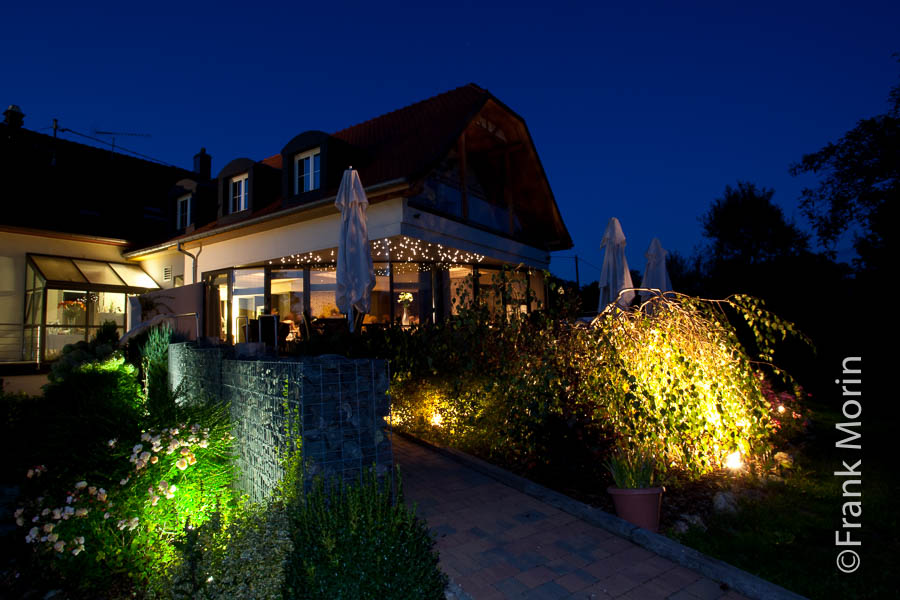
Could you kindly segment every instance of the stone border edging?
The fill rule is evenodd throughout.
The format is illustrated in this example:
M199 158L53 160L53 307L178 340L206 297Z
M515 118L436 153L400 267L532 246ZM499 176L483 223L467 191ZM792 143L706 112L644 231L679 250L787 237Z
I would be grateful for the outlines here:
M678 564L696 571L709 578L726 584L737 592L758 600L809 600L802 596L720 560L713 558L664 536L636 526L606 512L578 501L475 457L454 449L423 440L408 433L395 430L394 433L423 446L431 449L496 480L596 526L605 529Z

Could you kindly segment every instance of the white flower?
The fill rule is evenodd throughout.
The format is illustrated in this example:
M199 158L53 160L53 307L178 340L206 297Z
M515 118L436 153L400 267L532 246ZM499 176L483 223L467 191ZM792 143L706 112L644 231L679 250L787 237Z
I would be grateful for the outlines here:
M72 554L76 556L81 552L83 551L83 546L78 546L71 551Z
M26 537L26 543L33 543L37 538L40 530L36 527L32 527Z
M152 436L148 433L147 434L146 432L141 435L141 440L144 441L150 441Z
M189 453L190 455L190 449L187 447L182 447L180 451L180 454L183 456L187 456Z
M150 463L152 464L156 464L158 461L158 457L154 455L150 459Z
M110 515L110 513L109 512L105 512L103 516L104 519L109 519Z
M126 521L124 520L120 520L117 524L117 528L120 530L122 530L124 529L126 525Z
M88 486L86 481L80 481L75 484L75 489L80 490Z
M49 513L50 515L50 509L46 508L41 511L41 516L47 516Z
M54 509L53 508L52 515L53 519L56 520L60 520L62 517L62 510L58 508Z
M90 495L96 495L97 489L95 486L90 486L88 489L88 491Z
M33 469L29 469L27 472L26 477L30 479L34 477L34 471Z
M208 441L205 439L204 439L200 441L198 445L201 448L207 448L208 446Z
M51 533L53 530L54 526L52 523L48 523L43 526L43 531L47 533Z
M136 454L141 452L143 448L142 444L138 444L133 447L133 453Z
M24 512L24 508L20 508L15 511L14 516L17 518L22 516Z
M151 506L156 506L160 498L158 495L154 494L151 497Z
M39 521L40 519L40 517L38 516L36 516L32 518L32 522L35 523Z
M129 480L129 478L125 478L120 480L120 485L123 486L127 484Z
M133 517L133 518L129 520L128 524L129 530L133 530L138 526L139 522L139 518L137 517Z
M117 441L116 437L112 439L110 439L107 443L110 448L114 447L116 445Z
M85 541L85 540L83 536L79 536L75 537L74 541L76 544L83 545Z
M75 512L75 516L78 517L83 517L87 515L88 513L88 509L86 508L78 508Z
M20 516L21 517L16 517L16 524L21 527L24 526L24 519Z
M63 541L59 541L54 544L54 549L58 552L63 552L65 547L65 542Z
M188 466L188 464L186 460L182 458L183 459L179 459L176 463L176 467L180 470L185 470Z
M51 543L57 542L58 538L58 534L54 534L47 535L47 541Z
M107 497L107 493L105 489L101 487L98 491L97 496L97 500L101 502L102 502L106 501Z

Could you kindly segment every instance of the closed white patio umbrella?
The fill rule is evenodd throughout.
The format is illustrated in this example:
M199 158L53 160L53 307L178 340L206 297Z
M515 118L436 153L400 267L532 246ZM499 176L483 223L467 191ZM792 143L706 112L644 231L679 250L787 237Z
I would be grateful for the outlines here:
M367 215L368 201L356 170L351 167L344 171L342 179L336 198L335 205L341 213L341 227L338 248L336 275L336 303L339 310L347 315L350 331L354 330L355 311L359 314L369 313L371 302L371 292L376 283L367 230Z
M620 290L634 287L632 281L625 254L626 239L618 219L614 217L609 220L601 242L601 248L605 249L600 280L600 296L598 312L602 312L606 306L618 300L619 306L624 307L628 306L634 297L634 292L625 292L619 297Z
M641 288L656 289L663 293L672 290L672 285L666 267L666 258L668 253L663 247L658 238L653 238L645 255L647 262L641 284ZM643 299L651 296L652 292L641 291L640 293Z

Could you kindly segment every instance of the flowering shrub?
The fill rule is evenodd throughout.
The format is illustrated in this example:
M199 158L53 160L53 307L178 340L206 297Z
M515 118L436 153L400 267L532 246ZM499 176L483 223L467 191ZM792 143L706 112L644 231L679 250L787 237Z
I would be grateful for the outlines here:
M24 541L33 545L37 553L54 558L52 566L64 576L87 588L100 585L111 573L125 573L136 582L153 587L162 581L175 556L173 543L188 522L201 525L217 510L228 518L233 504L232 439L226 410L218 408L205 410L193 425L186 421L172 427L143 431L137 444L125 445L127 452L120 451L121 444L114 438L105 442L110 454L126 465L124 476L115 480L98 478L98 482L78 481L60 496L44 493L16 512L17 525L28 530ZM41 465L30 470L30 479L35 479L47 470Z
M447 325L410 332L394 357L391 393L399 427L492 458L520 470L551 472L574 462L589 470L608 455L612 445L657 457L663 468L675 468L695 477L723 467L726 457L736 452L746 456L768 453L775 427L759 376L760 369L769 364L776 341L797 333L792 326L766 311L759 301L739 295L722 301L706 301L679 295L654 297L642 310L608 310L591 327L536 317L489 320L479 308L461 311L460 317ZM747 324L759 355L753 359L738 339L737 330L728 319L729 312Z

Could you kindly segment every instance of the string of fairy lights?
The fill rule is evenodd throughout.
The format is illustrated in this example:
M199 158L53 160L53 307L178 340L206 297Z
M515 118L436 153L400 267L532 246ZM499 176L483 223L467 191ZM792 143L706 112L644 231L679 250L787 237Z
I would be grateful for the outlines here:
M378 262L407 263L411 266L415 265L420 269L430 269L436 266L449 266L481 263L485 259L484 255L448 247L442 245L404 236L393 238L382 238L370 242L373 261ZM326 266L335 262L337 253L336 249L286 255L278 259L268 261L268 265L277 265L305 267L314 266Z

